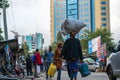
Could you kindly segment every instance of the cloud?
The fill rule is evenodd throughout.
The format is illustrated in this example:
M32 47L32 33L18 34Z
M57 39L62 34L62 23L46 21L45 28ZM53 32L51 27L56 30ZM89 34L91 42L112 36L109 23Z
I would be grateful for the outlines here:
M120 39L120 35L119 37L120 32L119 34L120 24L120 17L119 13L120 15L120 10L119 9L120 5L118 4L120 4L120 0L110 0L110 18L111 22L110 20L111 24L111 31L113 34L113 36L112 36L115 40L113 41L118 42Z
M36 32L44 33L43 34L44 38L44 42L45 42L44 46L48 46L50 43L50 0L10 0L11 5L10 6L7 10L8 23L9 35L12 38L14 36L10 31L10 30L14 30L21 34L21 35L34 34ZM111 24L111 32L113 33L113 37L115 40L116 41L120 40L119 32L120 26L119 27L120 19L120 14L119 16L120 12L119 8L120 6L120 0L110 0L110 14L111 18L110 16ZM11 6L13 6L13 13L15 14L12 14L12 10ZM15 23L14 25L14 21L13 19L15 19ZM13 17L12 15L14 15L14 18ZM9 17L8 15L9 13Z
M43 33L44 38L44 42L45 42L44 46L48 46L50 43L50 1L48 0L12 0L11 4L12 3L13 4L8 10L9 15L10 13L11 18L13 18L12 15L12 10L11 12L12 8L11 8L13 5L13 9L15 21L16 26L13 24L8 26L15 26L13 27L8 27L11 28L13 30L17 31L18 33L22 35L35 34L36 32Z
M118 42L120 40L120 36L118 35L120 35L119 31L120 27L119 24L120 22L120 18L119 18L115 16L111 16L111 31L113 34L113 36L112 36L115 40L113 41Z

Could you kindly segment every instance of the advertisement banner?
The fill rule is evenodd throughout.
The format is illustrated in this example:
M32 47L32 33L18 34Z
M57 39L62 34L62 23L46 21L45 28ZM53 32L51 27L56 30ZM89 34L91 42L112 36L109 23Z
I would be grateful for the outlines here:
M100 50L101 56L107 56L106 48L106 44L105 43L101 45L101 49Z
M97 57L99 58L101 54L100 54L101 42L101 37L99 37L101 36L97 37L98 43L97 49L98 47L97 52Z
M88 53L90 54L96 51L98 51L99 48L97 47L100 47L101 42L100 44L101 40L100 42L100 37L101 36L97 37L89 41L88 42Z

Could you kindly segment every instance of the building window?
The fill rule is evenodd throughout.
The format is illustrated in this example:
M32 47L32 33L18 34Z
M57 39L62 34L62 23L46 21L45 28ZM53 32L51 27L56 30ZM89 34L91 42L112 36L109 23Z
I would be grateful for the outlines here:
M106 12L102 12L101 15L106 15Z
M106 18L102 18L102 21L106 21Z
M80 9L81 14L83 11L83 9Z
M82 2L84 0L79 0Z
M76 9L77 7L76 3L75 5L70 5L69 4L68 9Z
M75 15L69 15L68 18L71 19L77 19L77 16Z
M101 10L106 10L106 7L101 7Z
M88 6L88 3L85 3L84 6Z
M85 19L85 23L86 21L88 24L89 20L90 19Z
M77 0L68 0L68 4L76 4L77 2Z
M81 7L84 5L82 4L78 5Z
M107 3L104 1L102 1L101 4L105 5Z
M106 27L106 23L102 23L102 27Z

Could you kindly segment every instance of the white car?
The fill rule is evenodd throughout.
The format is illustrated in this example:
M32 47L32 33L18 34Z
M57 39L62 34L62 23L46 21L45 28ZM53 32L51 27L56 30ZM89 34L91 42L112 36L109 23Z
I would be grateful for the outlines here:
M109 57L107 61L107 64L106 71L109 78L109 80L117 80L117 78L120 78L120 40L118 44L117 44L115 48L111 48L112 53Z
M99 67L99 63L97 62L95 62L95 60L91 58L84 58L83 61L88 64L88 66L90 70L91 71L96 72L97 71ZM64 62L62 64L62 70L65 71L67 70L67 64L68 63Z
M88 66L90 70L91 71L96 72L97 71L99 67L99 63L98 62L94 62L96 61L91 58L84 58L83 61L88 64Z

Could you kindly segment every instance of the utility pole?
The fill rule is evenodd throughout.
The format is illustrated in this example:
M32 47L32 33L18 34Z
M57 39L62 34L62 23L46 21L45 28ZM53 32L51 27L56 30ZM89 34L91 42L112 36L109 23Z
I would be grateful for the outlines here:
M8 34L7 25L6 12L6 0L2 0L2 4L3 14L3 22L4 28L5 40L8 40Z

